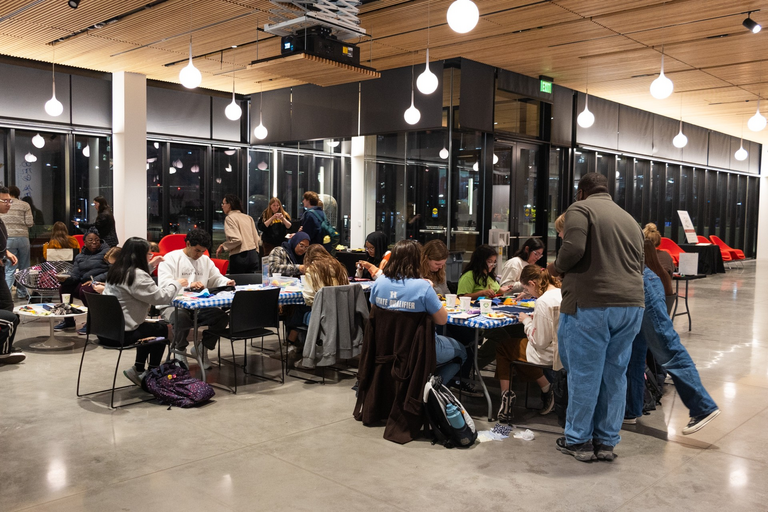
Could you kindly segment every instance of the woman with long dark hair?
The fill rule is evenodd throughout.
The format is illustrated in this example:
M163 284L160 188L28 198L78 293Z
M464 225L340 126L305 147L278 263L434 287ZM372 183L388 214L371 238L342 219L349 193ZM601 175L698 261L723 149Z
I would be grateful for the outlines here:
M500 293L505 293L510 290L513 286L500 286L496 279L496 264L498 255L496 251L493 247L484 244L477 247L473 253L469 262L465 265L463 273L459 281L457 293L460 296L468 296L474 299L482 297L492 297Z
M269 255L274 248L281 245L285 241L285 237L292 225L290 216L284 209L280 200L276 197L272 197L269 202L267 207L259 218L258 227L262 234L262 240L264 251L264 256Z
M392 250L389 262L383 271L383 275L377 279L371 289L370 302L379 308L400 311L429 313L436 325L443 325L447 323L448 314L431 285L421 277L420 271L422 250L420 244L413 240L404 240L396 243ZM437 373L447 385L456 374L467 357L465 347L455 339L435 333ZM455 362L458 357L462 364Z
M93 200L93 205L97 210L97 216L95 220L92 224L82 223L78 221L73 221L75 226L87 232L89 228L93 227L97 229L103 241L110 247L119 246L119 242L116 231L114 218L110 208L104 196L96 196Z
M117 260L109 270L103 294L116 296L122 308L125 320L125 345L132 344L144 338L163 337L170 339L166 321L152 322L145 321L151 305L168 305L182 288L189 285L187 278L182 278L168 282L160 289L150 275L149 260L153 257L148 240L132 236L125 243ZM150 369L160 365L166 345L158 343L137 347L135 365L124 372L125 376L139 387L145 374L147 359ZM116 347L116 342L100 337L101 344Z
M511 285L511 292L519 292L523 290L523 285L520 280L521 273L524 267L528 265L535 264L543 255L545 248L541 240L537 238L529 238L515 253L513 257L505 263L503 269L500 280L500 285Z
M634 424L643 413L645 382L646 353L648 348L657 362L670 374L682 402L690 410L690 420L686 427L682 429L682 434L687 435L697 432L720 414L718 407L704 388L697 370L689 354L681 342L667 311L665 296L667 291L671 291L671 279L658 259L658 254L652 240L646 239L644 248L646 265L643 272L645 304L641 329L633 341L632 352L627 372L627 401L624 424Z
M226 216L224 227L226 239L217 249L216 254L217 258L223 250L227 250L229 254L229 270L230 274L254 273L260 270L258 250L261 240L252 217L242 212L242 204L240 198L233 194L226 194L221 202L222 210Z
M358 262L356 274L356 277L374 280L381 275L381 271L386 265L390 257L390 253L387 248L388 244L388 238L386 234L380 231L371 232L366 238L365 247L367 258Z

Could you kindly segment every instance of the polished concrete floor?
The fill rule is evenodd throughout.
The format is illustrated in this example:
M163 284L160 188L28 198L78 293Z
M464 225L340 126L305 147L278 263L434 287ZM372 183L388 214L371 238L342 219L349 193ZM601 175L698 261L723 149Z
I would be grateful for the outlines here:
M29 356L21 365L0 367L0 510L313 510L542 510L546 511L671 510L768 510L768 447L764 434L768 420L768 316L768 263L751 264L691 284L692 332L687 332L687 318L677 317L675 324L700 371L703 382L722 410L722 415L696 435L679 435L689 416L670 384L661 408L623 432L616 461L584 464L554 450L556 435L540 432L532 442L514 439L477 444L469 450L449 450L420 441L401 446L382 440L383 428L366 428L351 417L355 399L351 378L338 378L324 386L290 378L284 385L248 378L235 396L219 389L212 404L195 410L170 409L152 402L110 411L106 394L93 400L75 397L75 386L83 339L70 332L75 348L52 352L29 349L27 338L48 332L43 322L24 323L16 342ZM87 351L85 388L109 385L116 353L98 348ZM553 425L555 418L518 410L522 422ZM483 400L464 400L484 430ZM230 370L212 371L210 379L227 383L232 377ZM267 361L267 371L278 371L274 360Z

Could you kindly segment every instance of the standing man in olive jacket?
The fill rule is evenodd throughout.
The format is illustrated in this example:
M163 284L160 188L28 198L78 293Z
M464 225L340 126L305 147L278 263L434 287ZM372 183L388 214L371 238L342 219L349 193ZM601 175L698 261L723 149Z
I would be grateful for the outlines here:
M568 376L569 400L566 417L565 436L557 439L557 449L582 461L614 459L613 448L619 441L626 400L626 373L633 340L641 326L644 303L643 279L644 257L644 236L637 222L613 201L608 192L606 176L596 173L586 173L579 182L577 200L566 212L563 243L555 262L549 265L550 273L563 276L561 313L558 334L560 356Z

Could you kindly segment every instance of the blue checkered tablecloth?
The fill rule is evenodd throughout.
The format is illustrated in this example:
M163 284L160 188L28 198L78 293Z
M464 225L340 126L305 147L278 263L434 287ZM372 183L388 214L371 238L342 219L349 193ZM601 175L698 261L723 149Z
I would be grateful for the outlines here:
M489 329L502 327L519 323L516 317L514 318L507 317L503 318L490 318L479 315L468 319L456 318L456 314L449 314L447 323L453 325L457 325L474 328ZM534 309L515 306L502 306L493 308L493 312L518 313L523 312L529 315L533 313ZM472 309L469 313L479 313L479 309Z
M204 298L186 297L180 296L173 300L172 305L181 308L191 310L201 309L213 307L227 307L231 306L235 292L221 292L216 295ZM304 303L302 291L286 291L282 289L279 296L279 305L300 304ZM255 290L269 288L261 285L247 285L235 287L238 291L243 290Z

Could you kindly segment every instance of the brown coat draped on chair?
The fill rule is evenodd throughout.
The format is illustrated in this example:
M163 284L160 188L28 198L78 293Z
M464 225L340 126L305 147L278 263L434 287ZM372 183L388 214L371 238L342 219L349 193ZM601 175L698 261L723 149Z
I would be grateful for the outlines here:
M419 437L424 423L423 408L423 390L429 376L436 369L435 330L431 315L425 312L419 313L392 311L379 308L373 304L364 337L358 374L359 384L358 398L354 412L354 418L366 425L373 425L380 421L387 421L383 438L403 445Z

